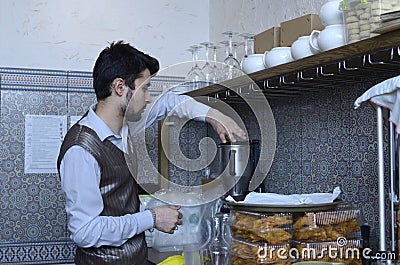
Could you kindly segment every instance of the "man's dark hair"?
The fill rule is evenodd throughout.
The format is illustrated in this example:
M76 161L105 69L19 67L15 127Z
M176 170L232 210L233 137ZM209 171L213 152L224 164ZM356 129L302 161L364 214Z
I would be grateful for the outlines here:
M95 63L93 71L93 86L96 94L97 100L100 100L106 98L111 95L111 84L115 78L121 78L125 80L127 86L134 89L134 82L145 69L149 69L151 76L159 71L159 64L158 60L143 52L122 41L112 43L101 52Z

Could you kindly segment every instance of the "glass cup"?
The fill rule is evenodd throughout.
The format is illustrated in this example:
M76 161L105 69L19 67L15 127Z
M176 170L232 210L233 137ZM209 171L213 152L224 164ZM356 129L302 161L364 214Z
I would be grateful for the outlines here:
M220 46L216 45L212 45L211 44L210 49L212 49L213 54L212 65L214 69L214 74L215 72L213 83L216 83L220 81L224 80L223 65L221 62L218 62L217 57L217 50L221 48Z
M214 44L210 42L203 42L199 44L205 47L205 63L203 67L201 69L205 77L205 81L207 85L218 82L217 81L217 74L216 70L212 64L210 63L209 56L209 51L210 47L214 47Z
M225 76L224 80L233 78L239 76L240 68L240 64L236 57L234 56L234 52L232 42L233 44L232 38L235 33L231 32L232 31L227 31L222 34L227 35L229 40L226 42L220 42L225 45L227 57L224 60L225 67L224 68L224 72Z
M244 42L244 49L243 58L248 57L248 55L254 54L254 38L255 34L251 33L242 33L238 35L242 37L243 37L245 41Z
M201 69L198 65L198 50L202 47L198 45L194 45L189 47L191 48L187 50L192 53L192 67L188 73L185 79L186 82L189 87L189 90L195 90L200 88L204 86L205 78L205 77Z

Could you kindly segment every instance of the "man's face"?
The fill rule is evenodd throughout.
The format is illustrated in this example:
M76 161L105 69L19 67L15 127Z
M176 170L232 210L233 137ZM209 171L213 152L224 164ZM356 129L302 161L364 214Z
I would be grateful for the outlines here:
M150 73L148 69L147 69L142 72L142 76L135 80L135 89L128 89L126 96L126 105L125 107L126 111L125 115L129 121L136 121L140 120L141 116L145 109L147 104L151 103L151 97L148 88L150 85Z

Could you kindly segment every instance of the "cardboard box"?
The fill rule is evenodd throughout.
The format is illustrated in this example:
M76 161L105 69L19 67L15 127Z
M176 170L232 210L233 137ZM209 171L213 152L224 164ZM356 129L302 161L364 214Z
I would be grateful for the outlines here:
M281 41L280 46L286 47L291 45L297 38L301 36L310 35L313 30L321 30L325 28L321 23L317 14L308 14L303 16L287 21L281 23Z
M280 46L280 37L281 31L280 27L273 27L269 29L254 36L254 52L257 54L261 54L272 49L272 48Z

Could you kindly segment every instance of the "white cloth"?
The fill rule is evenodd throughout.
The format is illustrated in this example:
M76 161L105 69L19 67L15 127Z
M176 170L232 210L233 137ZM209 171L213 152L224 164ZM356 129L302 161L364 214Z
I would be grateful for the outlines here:
M333 193L323 193L301 194L293 194L287 195L272 193L263 193L251 192L245 197L244 201L240 201L236 203L251 204L274 205L307 205L318 204L331 203L340 195L341 191L339 187L336 187L333 191ZM228 196L225 200L235 202L232 197Z
M400 126L396 126L400 124L400 75L395 77L391 78L384 81L375 85L369 89L355 101L354 106L356 110L364 101L369 101L377 105L390 110L391 111L389 121L393 123L396 128L397 134L400 134Z

